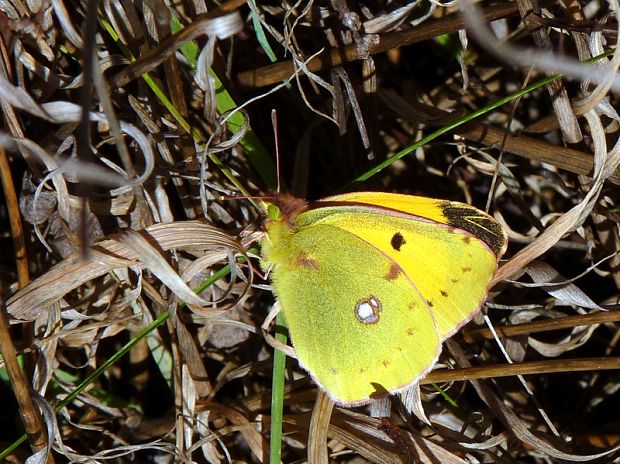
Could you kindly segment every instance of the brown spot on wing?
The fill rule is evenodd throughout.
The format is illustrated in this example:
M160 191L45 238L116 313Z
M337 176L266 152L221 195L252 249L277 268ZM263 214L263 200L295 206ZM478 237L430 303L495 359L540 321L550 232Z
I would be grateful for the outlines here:
M427 304L431 309L433 306L433 302L431 300L427 300Z
M319 263L315 260L306 255L300 255L296 257L295 263L296 265L307 268L317 270L320 268Z
M471 243L471 237L469 236L464 236L462 240L463 242L463 243L467 244L467 245Z
M463 273L471 272L472 270L472 268L470 267L462 267L461 270Z
M440 289L440 294L444 297L448 297L448 295L447 291Z
M390 364L390 361L388 360L383 360L382 364L387 368Z
M392 281L396 279L400 273L401 272L401 268L396 263L392 263L388 272L384 277L385 280Z
M414 334L414 329L411 327L410 327L406 329L406 332L408 336L413 336Z

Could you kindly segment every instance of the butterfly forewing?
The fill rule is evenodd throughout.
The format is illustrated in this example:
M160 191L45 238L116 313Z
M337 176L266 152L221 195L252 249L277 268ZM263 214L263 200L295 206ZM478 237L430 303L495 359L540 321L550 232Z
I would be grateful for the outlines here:
M473 317L484 300L499 259L506 247L505 233L499 224L483 212L466 204L405 195L367 192L361 192L329 198L319 202L321 207L309 211L300 216L300 224L328 224L342 228L361 238L397 262L427 301L434 315L442 339L449 337Z

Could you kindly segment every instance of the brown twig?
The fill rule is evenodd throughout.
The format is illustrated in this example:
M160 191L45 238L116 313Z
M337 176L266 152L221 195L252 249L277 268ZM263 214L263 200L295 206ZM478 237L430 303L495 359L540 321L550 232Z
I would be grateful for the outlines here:
M534 361L509 364L501 364L454 369L442 369L431 372L428 376L421 380L420 384L426 384L453 381L464 381L476 379L504 377L521 375L542 374L585 371L614 370L620 369L620 357L604 357L602 358L567 359L559 359L540 361Z
M29 437L32 449L36 452L47 447L47 438L43 422L39 410L35 407L30 394L30 387L19 365L16 354L16 350L8 327L5 304L2 304L2 313L0 317L0 348L18 404L24 427ZM19 287L25 287L30 281L27 256L23 231L16 193L9 163L4 148L0 146L0 176L9 214L11 230L14 244ZM31 333L31 325L23 328L24 332ZM53 457L48 454L49 462L54 463Z
M391 49L409 45L461 29L465 28L465 23L459 15L455 14L434 21L430 21L415 28L409 30L392 32L380 35L380 39L377 43L368 45L368 52L371 56ZM295 65L292 59L252 70L237 73L236 78L238 84L247 87L262 87L286 80L295 72ZM308 70L315 72L331 68L337 65L366 58L360 55L355 44L342 49L338 48L326 50L307 63ZM513 3L506 3L483 10L481 19L485 21L493 21L510 16L517 12L517 6Z
M569 329L576 327L597 324L611 323L620 321L620 311L615 311L603 312L601 311L588 314L562 317L551 319L541 320L493 328L499 337L512 337L520 335L526 335L554 330ZM463 331L464 340L468 343L472 343L481 338L488 339L494 339L493 335L488 328L480 328Z

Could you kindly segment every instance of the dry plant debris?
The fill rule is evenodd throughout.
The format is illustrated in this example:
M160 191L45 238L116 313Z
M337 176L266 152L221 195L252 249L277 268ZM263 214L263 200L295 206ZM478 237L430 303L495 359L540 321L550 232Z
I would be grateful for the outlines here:
M489 210L507 229L511 244L482 315L446 344L439 368L410 393L351 410L335 407L293 362L288 362L282 442L282 462L479 463L619 462L620 367L618 309L620 277L619 197L620 123L618 108L620 54L616 49L620 14L617 0L411 1L200 2L3 1L0 73L2 209L2 320L0 324L3 411L0 429L5 462L269 462L272 349L259 331L273 301L255 264L261 217L252 200L275 188L271 110L277 110L281 178L296 195L317 198L345 189L385 190L465 201Z

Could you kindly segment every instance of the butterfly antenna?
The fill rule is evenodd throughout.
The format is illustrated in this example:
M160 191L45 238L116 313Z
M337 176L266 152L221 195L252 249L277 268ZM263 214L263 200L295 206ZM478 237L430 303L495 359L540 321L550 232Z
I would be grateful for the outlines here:
M275 147L276 161L277 189L276 191L278 194L281 193L281 183L280 162L278 136L277 114L275 109L272 109L271 114L271 119L273 128L274 136Z

